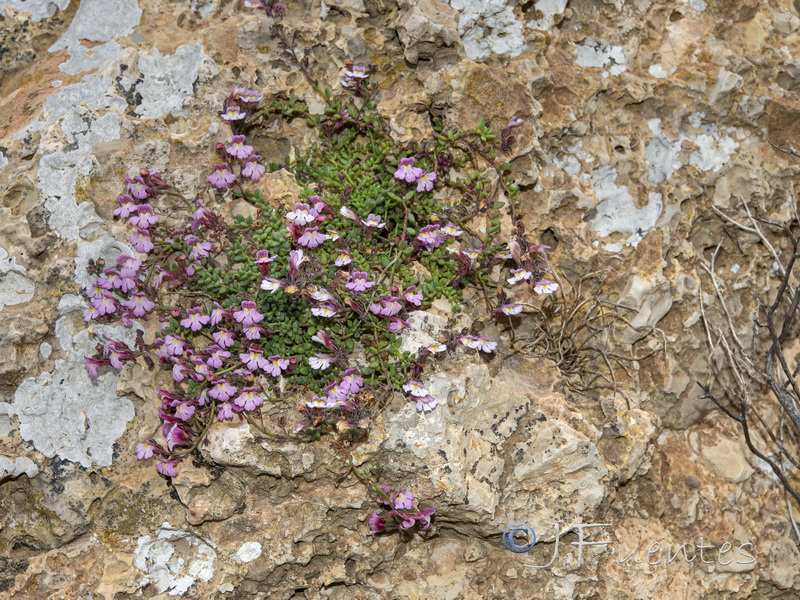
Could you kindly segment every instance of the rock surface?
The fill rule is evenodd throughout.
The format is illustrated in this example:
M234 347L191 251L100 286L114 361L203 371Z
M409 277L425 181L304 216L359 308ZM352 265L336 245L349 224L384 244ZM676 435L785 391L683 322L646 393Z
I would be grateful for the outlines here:
M229 134L216 115L233 86L256 86L270 98L291 92L321 106L299 74L287 68L266 19L234 2L211 0L0 0L0 454L0 595L11 600L160 598L259 599L688 598L759 599L800 597L800 556L781 490L769 468L745 449L738 427L705 400L695 382L711 378L704 315L715 328L731 321L747 346L761 292L777 279L763 243L719 215L749 224L747 211L783 223L793 215L798 162L769 145L800 147L800 16L798 2L513 0L339 0L288 2L287 24L298 31L319 78L334 85L346 60L375 65L382 110L400 139L429 136L431 121L411 105L424 102L455 127L472 128L482 118L497 132L515 115L525 119L509 156L528 233L554 248L549 257L567 282L586 281L585 293L613 302L623 317L602 338L624 359L611 374L598 360L603 385L584 390L563 360L523 345L535 333L527 315L517 323L517 345L501 330L498 356L486 359L462 352L441 361L424 383L441 401L430 414L397 396L378 417L369 438L353 449L358 464L382 463L387 475L437 510L431 536L370 536L366 520L374 507L362 486L338 478L343 458L325 440L305 446L269 441L245 424L216 424L202 450L172 484L135 459L134 445L158 430L156 382L139 366L90 380L82 362L95 344L81 317L89 261L110 260L127 247L127 228L112 218L122 175L146 167L161 170L191 195L201 193L212 146ZM310 131L295 122L265 132L262 154L277 162L311 143ZM431 344L450 315L440 306L414 317L404 348ZM514 522L533 526L540 542L528 553L511 554L502 544L503 530ZM298 185L286 172L263 179L264 195L277 205L293 200ZM732 314L724 316L702 266L721 245L716 265ZM605 545L576 547L581 535Z

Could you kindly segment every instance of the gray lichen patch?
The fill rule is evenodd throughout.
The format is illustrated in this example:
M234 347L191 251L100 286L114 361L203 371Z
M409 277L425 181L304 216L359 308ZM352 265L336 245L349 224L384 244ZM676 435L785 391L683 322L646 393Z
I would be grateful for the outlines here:
M54 16L57 10L63 10L67 8L71 0L6 0L0 3L0 11L7 13L9 8L30 13L31 18L35 23Z
M97 379L90 378L83 364L83 356L93 354L95 342L87 330L73 331L76 327L69 316L63 316L56 323L56 334L67 359L55 360L55 371L42 373L38 377L25 379L16 391L10 411L19 421L21 438L32 443L37 450L49 457L55 456L78 463L87 468L93 465L108 466L112 464L113 445L124 432L127 424L134 417L134 405L128 398L115 396L116 376L112 373L101 374ZM131 342L135 332L119 327L96 326L95 333L105 333L114 339Z

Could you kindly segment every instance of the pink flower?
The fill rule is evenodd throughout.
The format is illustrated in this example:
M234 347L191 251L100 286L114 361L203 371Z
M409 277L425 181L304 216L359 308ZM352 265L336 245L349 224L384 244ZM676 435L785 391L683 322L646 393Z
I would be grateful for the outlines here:
M241 305L241 310L234 312L233 315L234 319L246 327L254 323L258 323L264 319L264 316L258 312L255 301L243 301Z
M245 159L251 155L254 149L252 146L245 144L245 135L236 135L232 137L230 145L226 148L226 152L232 156L239 159Z
M229 318L230 316L229 312L217 304L211 312L210 319L210 325L215 326L222 321Z
M212 242L202 241L197 236L189 235L184 238L185 241L190 250L190 257L195 260L201 257L208 257L212 246Z
M463 230L452 224L446 224L441 230L445 235L456 237L462 235Z
M229 358L231 354L217 345L210 345L207 349L210 355L206 362L208 366L217 369L221 367L224 359Z
M185 351L184 341L180 338L171 335L167 335L163 341L163 346L165 350L169 356L181 356Z
M202 315L200 307L189 308L186 312L188 316L179 322L182 327L190 329L194 332L198 331L210 321L210 317L206 315Z
M226 380L223 379L215 383L209 391L209 396L223 402L227 402L236 392L237 388L232 385Z
M246 327L243 327L244 332L247 339L252 341L253 340L260 339L261 335L264 331L264 328L254 323Z
M304 226L314 221L317 215L314 210L310 208L309 204L306 203L296 202L293 211L287 213L286 217L298 226Z
M152 457L155 449L156 449L155 445L150 442L148 439L136 445L136 451L138 459L141 460L147 459Z
M237 179L236 175L232 173L228 164L225 163L221 165L215 163L214 167L215 171L207 179L210 184L220 189L222 189L233 183Z
M145 315L145 313L153 309L156 305L143 293L133 292L128 300L122 305L130 310L131 310L134 316L141 317Z
M421 524L421 529L424 531L430 527L431 521L430 517L435 513L436 508L430 508L413 514L414 519Z
M423 298L423 294L420 292L416 292L416 286L411 286L406 289L404 296L405 301L416 306L420 306L422 302Z
M100 368L109 364L107 360L101 360L93 359L89 357L84 357L84 362L90 377L95 378L99 377L99 370Z
M386 519L379 515L376 510L373 510L372 515L368 520L368 524L373 536L377 533L383 532L386 529L387 523Z
M290 361L279 356L275 355L267 358L267 365L263 368L266 372L275 377L280 376L282 372L288 368Z
M129 241L131 244L138 252L147 253L154 249L154 245L147 231L145 230L139 230L139 232L129 237Z
M424 192L432 190L434 186L437 176L435 172L423 172L416 181L417 185L417 192Z
M240 354L240 359L250 371L254 371L259 368L266 369L268 365L267 361L263 355L263 351L258 349L250 348L248 351Z
M233 401L236 405L243 408L248 411L251 411L263 404L263 398L257 393L259 389L255 387L249 387L243 389L241 394Z
M374 286L375 282L369 281L368 273L361 271L355 271L348 276L348 280L345 286L348 289L355 292L362 292Z
M125 194L118 197L119 207L113 211L113 214L121 218L127 218L136 212L138 205L134 203L130 195Z
M177 404L175 412L176 416L185 422L189 420L193 415L196 409L195 407L187 402L183 402Z
M349 368L344 373L342 379L339 383L339 387L348 394L355 394L359 392L363 386L363 377L357 374L355 368Z
M150 229L148 228L159 221L159 217L153 214L152 206L148 204L140 204L138 208L137 214L132 215L129 219L130 223L142 230Z
M93 304L83 311L83 315L84 321L88 322L89 321L97 318L102 315L100 315L98 309Z
M410 492L406 493L401 490L393 496L392 500L392 504L395 509L402 509L409 510L413 508L414 499L414 495Z
M399 163L398 169L394 172L394 177L407 182L412 183L418 179L423 173L423 169L414 166L415 158L413 157L406 158L402 158Z
M306 402L306 406L309 408L318 408L323 409L328 407L329 402L328 398L314 395L311 401Z
M231 419L233 416L232 404L225 402L219 405L219 409L217 415L217 419L221 421L222 420Z
M129 178L126 174L125 178L128 183L128 192L132 197L140 200L146 198L152 189L147 185L145 183L142 177Z
M401 332L405 328L410 328L410 323L396 317L391 317L389 327L388 326L389 331L396 334Z
M218 330L212 333L212 337L219 346L226 348L231 347L235 342L234 337L232 332L228 330L223 328L219 328Z
M519 118L515 115L509 120L509 121L507 125L508 128L512 128L521 125L524 121L523 119Z
M321 244L326 240L329 239L329 236L319 233L317 227L305 228L302 235L298 240L299 245L310 248L315 248Z
M399 301L399 298L391 296L382 296L375 302L369 305L369 310L374 314L386 317L391 317L400 312L403 308Z
M429 393L422 385L419 381L415 380L409 380L403 387L404 391L409 394L416 397L423 397L429 395Z
M167 477L173 477L178 475L178 472L175 467L178 463L179 459L175 458L169 459L161 458L157 459L156 470L161 474Z
M102 297L94 299L92 303L97 310L98 315L101 316L115 312L117 308L116 302L112 295L106 292Z
M190 435L179 423L174 423L166 435L167 445L168 449L171 451L177 446L189 445L190 439Z
M265 167L257 162L261 157L260 155L254 154L246 161L241 171L241 176L250 178L253 181L258 181L265 172Z
M238 100L240 100L244 103L249 104L255 104L263 99L263 95L257 91L241 88L236 88L233 93L233 97ZM263 6L260 0L245 0L245 6L252 8L262 8ZM257 6L248 6L248 1L255 2Z

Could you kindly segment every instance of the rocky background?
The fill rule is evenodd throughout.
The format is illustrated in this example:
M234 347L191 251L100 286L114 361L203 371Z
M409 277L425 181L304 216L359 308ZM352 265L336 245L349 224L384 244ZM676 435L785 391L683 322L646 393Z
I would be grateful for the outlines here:
M256 87L269 99L289 91L318 103L300 75L282 60L266 18L232 0L0 0L0 564L0 597L16 600L350 598L379 599L587 599L800 598L800 554L783 492L768 467L745 449L738 426L701 396L696 381L711 381L707 330L723 326L718 301L704 269L719 243L716 273L743 338L751 329L757 301L777 279L765 244L720 215L747 223L746 209L783 223L791 218L800 161L770 146L800 144L800 3L787 0L289 0L286 24L300 31L320 80L335 86L346 60L376 65L383 111L402 140L429 136L430 120L411 105L428 102L449 123L469 129L484 117L498 132L513 114L524 118L511 158L530 237L548 244L568 290L584 277L583 294L613 302L634 328L619 322L605 332L604 345L620 356L649 358L614 363L618 388L579 385L580 375L501 336L498 357L456 355L427 381L441 405L423 416L400 397L385 412L356 457L385 464L388 483L410 489L438 511L430 537L371 536L365 520L374 507L360 483L335 481L340 458L326 443L278 446L258 440L246 426L215 424L209 447L170 484L132 452L136 442L158 430L156 382L142 365L90 381L81 360L94 346L81 316L87 262L126 249L127 228L112 218L123 175L148 166L192 193L207 176L214 144L230 135L216 114L233 86ZM301 123L261 132L257 151L276 162L312 141ZM513 522L529 523L541 538L531 553L512 554L502 546L500 534ZM585 548L581 565L577 557L577 523L610 523L590 536L612 544ZM683 544L711 545L705 560L667 562L665 549ZM295 188L284 175L273 175L263 182L265 192L280 197ZM432 314L416 324L421 333L434 333L444 316ZM555 548L554 525L561 529L559 557L546 569ZM718 558L717 549L728 541L731 551ZM639 545L636 559L620 562ZM647 555L656 541L662 553Z

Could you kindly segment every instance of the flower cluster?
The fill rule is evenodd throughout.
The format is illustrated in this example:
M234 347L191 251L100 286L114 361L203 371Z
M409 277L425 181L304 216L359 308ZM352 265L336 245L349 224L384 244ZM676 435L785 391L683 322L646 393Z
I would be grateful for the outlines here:
M241 178L245 178L255 181L259 180L265 171L265 167L258 162L261 158L260 154L255 154L253 146L246 144L244 135L233 135L230 142L227 146L221 144L216 148L221 158L221 163L215 164L212 174L207 177L208 183L220 190L226 188ZM238 107L228 107L227 112L223 114L223 119L234 109L238 111Z
M435 512L435 508L420 510L413 493L400 490L394 494L388 486L380 486L375 490L380 504L390 510L379 514L377 510L373 510L372 516L368 519L368 524L373 536L377 533L388 532L394 530L410 530L417 524L422 532L428 530L431 524L431 518Z

